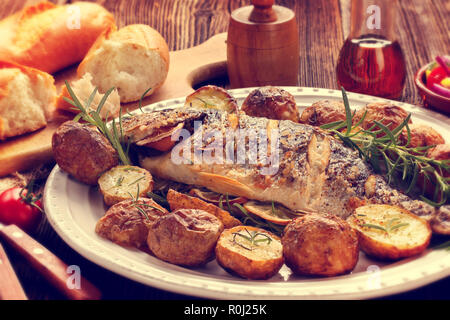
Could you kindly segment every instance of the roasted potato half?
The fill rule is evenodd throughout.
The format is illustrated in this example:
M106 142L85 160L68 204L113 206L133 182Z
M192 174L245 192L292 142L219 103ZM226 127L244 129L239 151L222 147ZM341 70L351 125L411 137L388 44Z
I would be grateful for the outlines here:
M149 227L156 219L163 215L168 214L167 210L159 205L151 199L145 198L141 198L136 201L132 200L126 200L116 204L109 208L103 217L97 222L95 230L97 234L110 240L115 243L123 246L142 247L146 245Z
M284 263L282 246L279 237L263 229L249 226L239 226L225 230L221 235L218 241L215 249L217 262L227 271L248 279L268 279L275 275L280 269Z
M146 170L140 167L127 165L122 165L120 166L116 166L102 174L98 180L98 184L106 205L110 206L127 199L134 198L138 198L146 195L147 192L152 191L153 187L153 180L151 174Z
M196 197L193 197L176 191L170 188L167 194L167 200L169 204L172 211L180 209L194 209L203 210L217 217L223 224L225 228L229 228L242 224L239 220L235 218L228 212L210 203L208 203Z
M294 219L285 227L282 238L283 252L286 264L295 274L302 275L329 276L334 276L344 274L350 272L356 266L359 256L358 237L356 231L352 229L346 221L334 215L322 213L320 214L308 214Z
M72 121L66 121L55 132L52 137L52 149L54 157L57 163L62 170L68 173L77 180L90 185L96 185L99 177L102 173L117 165L118 165L118 156L116 151L109 142L98 130L91 126Z
M223 229L223 224L217 217L203 210L185 209L179 209L161 217L152 224L149 230L147 241L148 246L155 256L162 260L179 265L191 267L203 265L210 261L214 256L214 250L217 241Z
M304 109L300 117L300 122L306 124L314 126L322 126L322 125L339 121L345 121L346 117L345 107L342 101L334 100L323 100L314 103L310 106Z
M425 250L429 244L432 232L430 227L426 221L414 215L406 210L395 206L379 204L360 206L347 220L352 227L358 231L360 246L363 251L369 255L381 259L395 260L419 254Z
M431 127L426 125L418 124L413 124L409 126L410 130L410 141L408 146L413 148L418 147L437 145L446 143L441 134ZM408 141L408 135L406 130L404 130L400 136L401 143L405 145Z
M220 87L212 85L209 85L201 87L194 92L186 97L185 107L200 109L216 109L226 111L232 113L238 111L238 106L235 98L230 95L226 90Z
M428 175L428 178L425 178L425 174L421 171L418 176L416 185L419 190L424 190L425 194L432 199L436 201L441 201L441 193L436 199L435 197L435 192L437 184L436 178L432 175ZM437 144L437 145L427 150L426 156L432 159L441 161L450 159L450 144ZM450 177L450 170L446 170L442 169L441 175L446 178ZM433 223L431 225L433 232L442 233L434 230L437 224ZM438 213L436 214L444 217ZM449 233L450 229L446 231Z
M241 110L246 114L250 116L261 117L265 117L269 119L282 120L290 120L294 122L299 122L299 115L294 96L285 90L276 87L266 86L254 90L248 95L241 106Z
M362 119L360 126L361 127L366 130L370 129L375 123L374 121L377 121L388 127L391 131L397 127L407 118L408 114L404 109L391 103L379 102L377 103L371 103L366 105L365 107L358 110L353 118L353 123L358 123ZM385 135L385 133L380 133L379 136ZM410 119L408 123L413 123Z

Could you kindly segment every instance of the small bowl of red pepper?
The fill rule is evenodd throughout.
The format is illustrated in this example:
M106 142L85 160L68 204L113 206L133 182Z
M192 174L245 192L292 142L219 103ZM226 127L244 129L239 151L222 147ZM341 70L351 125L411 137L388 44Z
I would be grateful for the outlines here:
M419 90L421 96L424 102L424 106L433 108L450 115L450 57L446 56L438 56L435 61L432 62L421 68L417 73L415 79L415 83Z

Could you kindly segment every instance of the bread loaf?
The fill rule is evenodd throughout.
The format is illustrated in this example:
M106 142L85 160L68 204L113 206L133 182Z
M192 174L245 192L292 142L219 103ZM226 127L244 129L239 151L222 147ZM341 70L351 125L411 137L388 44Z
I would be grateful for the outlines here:
M101 6L91 2L77 2L73 4L60 6L47 2L43 2L28 7L0 21L0 60L11 61L51 73L81 61L100 34L115 24L113 15Z
M0 140L34 131L46 126L48 118L54 106L56 94L56 90L53 77L47 73L36 69L23 66L13 63L0 61Z
M88 72L93 76L93 84L98 87L100 92L105 92L112 87L117 87L121 102L129 102L139 100L146 90L152 88L147 92L146 96L151 95L155 90L161 86L167 77L169 65L169 52L167 44L165 40L158 32L147 25L138 24L130 25L118 30L113 27L102 35L94 44L78 67L78 76L80 77Z

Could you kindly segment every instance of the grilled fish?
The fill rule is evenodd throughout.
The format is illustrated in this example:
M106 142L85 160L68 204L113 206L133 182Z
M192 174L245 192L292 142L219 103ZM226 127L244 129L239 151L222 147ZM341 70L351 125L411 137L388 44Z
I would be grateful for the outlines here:
M429 221L436 233L450 234L450 205L445 205L438 209L424 202L413 199L390 187L382 177L374 173L370 166L359 157L357 152L349 148L323 130L312 126L296 123L286 120L273 120L248 116L243 114L233 114L213 109L203 110L185 108L181 109L169 109L138 115L124 121L122 126L125 136L138 145L164 128L184 123L184 132L180 136L180 140L170 152L141 157L139 164L156 176L188 184L202 186L219 193L245 197L249 199L279 203L292 210L310 212L328 212L345 218L353 212L354 208L365 203L377 203L398 205Z

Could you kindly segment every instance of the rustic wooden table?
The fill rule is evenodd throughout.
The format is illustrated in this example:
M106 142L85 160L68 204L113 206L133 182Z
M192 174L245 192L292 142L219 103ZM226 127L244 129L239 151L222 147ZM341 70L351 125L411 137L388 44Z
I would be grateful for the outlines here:
M248 5L251 1L227 0L98 0L104 6L114 14L119 27L134 23L145 23L157 29L167 41L170 50L184 49L200 44L215 34L227 31L230 12L239 7ZM300 38L300 86L332 88L338 89L335 79L335 67L340 49L349 30L349 14L350 0L283 0L276 3L295 10L298 22ZM400 0L397 13L397 32L399 41L404 51L407 65L407 81L401 100L413 104L421 104L421 99L413 83L413 77L419 67L432 60L438 54L448 53L450 46L450 31L448 22L450 17L450 2L446 0ZM105 299L176 299L193 298L163 291L142 285L108 271L83 258L64 243L47 222L43 221L34 236L40 242L68 263L80 266L83 275L100 288ZM35 273L23 259L7 246L7 251L27 294L30 299L60 299L64 298L39 275ZM395 299L446 299L450 297L448 290L450 283L447 279L407 293L389 297ZM0 19L36 1L16 0L2 0L0 4ZM4 187L21 179L4 180ZM72 2L57 0L58 3Z

